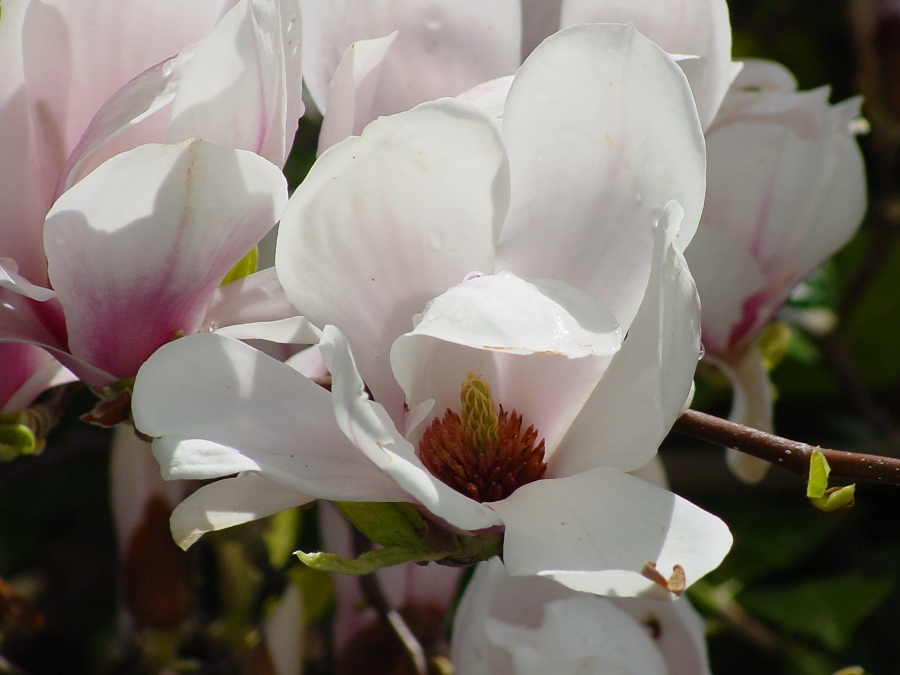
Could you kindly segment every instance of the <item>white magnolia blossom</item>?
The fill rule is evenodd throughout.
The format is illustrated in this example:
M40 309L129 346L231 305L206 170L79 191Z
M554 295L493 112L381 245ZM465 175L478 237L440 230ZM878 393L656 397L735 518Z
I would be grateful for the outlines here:
M498 560L480 563L466 590L455 615L451 656L457 675L542 675L546 673L589 675L709 675L703 620L684 598L671 603L635 598L603 598L577 593L538 577L511 577Z
M686 253L702 302L702 337L708 359L717 364L735 385L732 419L772 432L772 394L758 344L753 340L787 300L794 287L854 235L866 210L865 174L854 126L861 102L858 97L830 106L828 87L798 93L795 79L784 67L772 62L750 60L736 80L712 126L706 131L708 172L707 196L698 232ZM763 461L732 451L728 460L737 475L749 481L761 480L769 465Z
M521 61L545 38L563 28L589 23L633 23L640 32L677 57L690 82L704 129L712 120L738 67L731 63L731 32L726 0L505 0L486 3L469 0L439 0L395 2L364 0L303 0L305 81L315 103L325 117L319 140L320 152L349 135L356 134L378 116L406 110L419 103L442 96L456 96L485 81L512 75Z
M5 74L0 91L4 117L0 130L0 342L41 346L91 386L103 386L135 375L144 358L175 335L236 322L245 323L294 315L271 271L219 292L221 279L277 221L287 198L286 185L278 167L285 162L303 106L300 94L299 0L203 0L185 7L180 3L109 3L90 0L14 1L4 2L0 36L0 64ZM34 367L28 381L46 387L59 380L33 358ZM267 306L249 310L246 300L269 299ZM2 380L12 371L4 363Z
M138 428L155 438L154 451L167 478L233 478L198 490L179 516L183 544L218 523L258 517L306 498L361 501L410 501L446 527L473 532L503 529L505 566L514 575L544 574L580 591L669 595L641 572L652 561L665 578L682 568L689 584L717 565L731 545L724 523L669 492L626 474L648 463L687 400L699 351L698 300L676 237L688 242L701 212L705 174L702 133L690 89L681 70L661 49L627 25L593 25L564 30L543 43L520 69L507 98L502 127L476 107L448 98L379 120L323 154L291 199L282 221L275 264L282 284L298 311L325 331L319 349L333 382L329 393L295 370L235 341L209 334L180 340L158 351L142 368L135 387L133 413ZM456 490L426 469L416 449L435 416L458 407L460 388L469 370L479 372L505 411L516 411L545 443L546 477L520 486L502 499L483 503Z

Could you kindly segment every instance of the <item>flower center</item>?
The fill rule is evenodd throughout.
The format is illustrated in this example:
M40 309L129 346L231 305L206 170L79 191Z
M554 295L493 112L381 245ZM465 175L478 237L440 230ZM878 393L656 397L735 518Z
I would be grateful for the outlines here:
M461 390L462 411L460 415L447 408L442 418L435 417L425 432L419 446L419 456L426 468L437 478L459 492L479 502L491 502L505 499L521 486L544 477L547 468L544 459L544 439L537 442L538 434L532 425L523 431L523 418L515 410L508 412L495 404L488 384L476 373L470 370Z

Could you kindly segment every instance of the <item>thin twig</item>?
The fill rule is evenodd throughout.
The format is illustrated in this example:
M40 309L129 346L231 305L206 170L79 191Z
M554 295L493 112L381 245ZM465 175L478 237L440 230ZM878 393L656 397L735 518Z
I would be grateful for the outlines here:
M381 619L387 624L401 643L410 661L415 675L428 675L428 667L425 652L423 647L399 612L391 606L382 590L375 573L359 576L360 588L365 599L376 611ZM371 548L371 543L359 531L354 529L354 547L358 556Z
M859 480L871 481L900 486L900 459L823 448L787 439L694 410L688 410L674 423L673 430L711 443L733 448L781 467L801 477L807 476L812 452L818 448L826 458L831 469L831 476Z

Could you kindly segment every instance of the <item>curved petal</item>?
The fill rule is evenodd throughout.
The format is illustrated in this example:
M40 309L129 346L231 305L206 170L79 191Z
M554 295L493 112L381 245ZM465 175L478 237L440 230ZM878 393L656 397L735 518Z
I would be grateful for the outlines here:
M519 64L521 26L519 0L498 0L488 3L475 0L301 0L304 23L303 56L306 82L313 99L324 116L334 111L327 108L328 88L344 52L355 41L385 36L397 30L398 36L385 63L376 95L373 100L370 119L408 109L424 101L455 95L489 79L512 73Z
M0 342L0 408L0 414L8 414L27 408L44 390L78 379L46 351L32 344L8 343Z
M71 352L120 377L132 377L146 357L180 331L191 334L200 327L205 310L222 278L275 223L286 201L286 183L278 167L251 153L233 150L196 140L173 146L147 145L111 158L61 197L47 216L45 238L50 278L65 312Z
M152 446L166 478L215 478L252 470L290 490L319 499L395 501L407 496L344 437L335 421L331 394L293 369L240 342L216 335L204 334L179 339L157 351L140 370L135 386L132 409L137 428L156 439Z
M563 0L560 24L563 28L585 23L633 23L640 32L672 54L686 54L699 56L705 65L699 81L692 79L692 85L700 116L704 129L711 123L725 95L731 80L731 28L726 0Z
M683 257L672 240L676 236L681 210L674 202L669 204L657 228L653 268L642 304L621 349L572 423L550 461L549 474L557 477L568 476L599 466L611 466L623 471L633 471L645 465L656 453L658 447L681 412L689 395L700 354L700 309L695 286Z
M357 355L361 375L376 399L398 420L404 400L390 370L389 351L394 339L413 328L413 316L424 308L425 303L459 282L472 270L489 271L493 261L495 233L505 214L508 192L506 156L499 136L488 116L466 104L446 99L370 123L361 136L348 138L322 155L291 198L280 224L275 268L288 297L302 314L319 327L331 323L343 331Z
M509 269L522 276L558 279L593 294L612 311L626 331L641 302L651 266L654 226L664 205L675 198L684 207L685 215L679 237L682 247L693 236L703 203L705 180L704 142L695 107L684 75L672 60L631 26L591 25L564 30L543 42L522 66L511 88L504 113L503 130L510 158L511 201L498 252L498 269Z
M300 36L299 0L242 0L231 9L198 48L184 75L173 104L167 142L172 143L192 138L199 138L230 147L252 151L280 166L284 163L290 150L298 120L303 111L300 95Z
M208 330L215 330L222 327L248 323L274 321L297 316L297 310L288 299L273 267L254 273L217 288L207 310L204 327Z
M65 160L102 104L123 85L141 72L181 51L185 46L198 41L212 30L230 0L202 0L186 5L178 0L165 0L149 3L112 3L93 0L53 0L29 3L25 18L22 39L25 75L38 144L38 156L44 178L44 195L52 194ZM162 135L154 135L166 125L164 119L158 121L153 135L142 137L125 134L117 151L151 140L160 140Z
M276 513L308 503L313 499L270 480L255 472L244 472L233 478L226 478L201 487L185 499L173 510L170 523L173 538L178 546L186 550L204 534L260 519Z
M648 632L614 604L606 599L581 595L549 602L544 609L544 619L539 629L533 629L512 625L492 619L487 619L486 630L490 641L511 653L516 674L556 673L575 674L585 672L615 675L666 675L670 673Z
M371 111L380 78L382 65L387 54L397 35L396 31L387 36L354 42L347 48L338 65L328 89L328 108L331 112L323 120L318 143L318 155L336 143L351 135L359 135L363 129L374 117Z
M728 348L733 328L743 320L745 302L766 287L766 278L758 263L745 246L730 233L706 223L702 223L684 255L695 280L702 305L701 323L703 345L708 351L719 352Z
M640 574L646 563L653 562L663 577L669 578L675 565L682 566L688 586L716 567L728 552L732 539L727 527L721 520L673 494L613 469L601 468L560 479L544 479L522 486L507 499L491 504L505 524L504 563L512 575L538 574L549 577L573 589L601 595L669 597L669 593Z
M763 355L756 341L751 341L729 352L714 354L707 354L705 358L715 365L728 377L733 387L733 399L729 420L770 433L774 433L773 413L774 397L768 371L765 366ZM747 483L756 483L762 480L768 472L770 463L730 448L726 452L726 459L729 467L738 478Z
M500 524L500 520L489 508L457 492L430 474L418 458L411 444L401 436L382 406L370 399L360 378L347 342L343 335L334 326L326 326L319 347L325 363L332 375L332 389L334 401L334 412L341 429L357 448L405 491L437 517L462 530L477 530L490 528Z
M39 167L36 160L36 145L24 75L23 58L23 21L30 2L8 2L3 5L3 16L0 22L0 70L4 74L0 80L0 157L5 158L0 164L0 258L11 258L17 261L21 274L35 284L47 286L46 263L42 242L42 225L44 214L50 205L49 194L43 190Z

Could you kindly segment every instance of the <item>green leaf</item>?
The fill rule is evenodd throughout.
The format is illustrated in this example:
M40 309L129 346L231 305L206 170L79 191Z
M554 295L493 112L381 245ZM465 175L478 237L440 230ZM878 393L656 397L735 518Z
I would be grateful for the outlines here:
M257 246L254 246L224 277L220 285L222 286L247 276L255 272L257 268L259 255Z
M419 562L430 561L443 556L433 553L424 548L411 548L395 546L386 546L365 553L355 560L346 559L336 554L324 552L306 553L297 550L296 554L304 564L315 570L355 575L369 574L381 568L413 561Z
M831 488L826 490L824 495L820 497L810 499L811 504L818 510L827 514L836 513L847 510L855 504L855 483L847 486Z
M838 651L848 645L857 627L893 591L894 581L887 577L865 577L855 574L837 576L809 581L777 589L746 590L738 595L739 602L748 610L788 632L812 639L829 650Z
M335 502L336 506L358 530L372 541L387 547L423 548L422 541L426 528L423 518L412 505L400 502Z
M817 447L811 454L807 492L807 498L822 498L828 486L828 477L830 473L830 467L825 457Z

